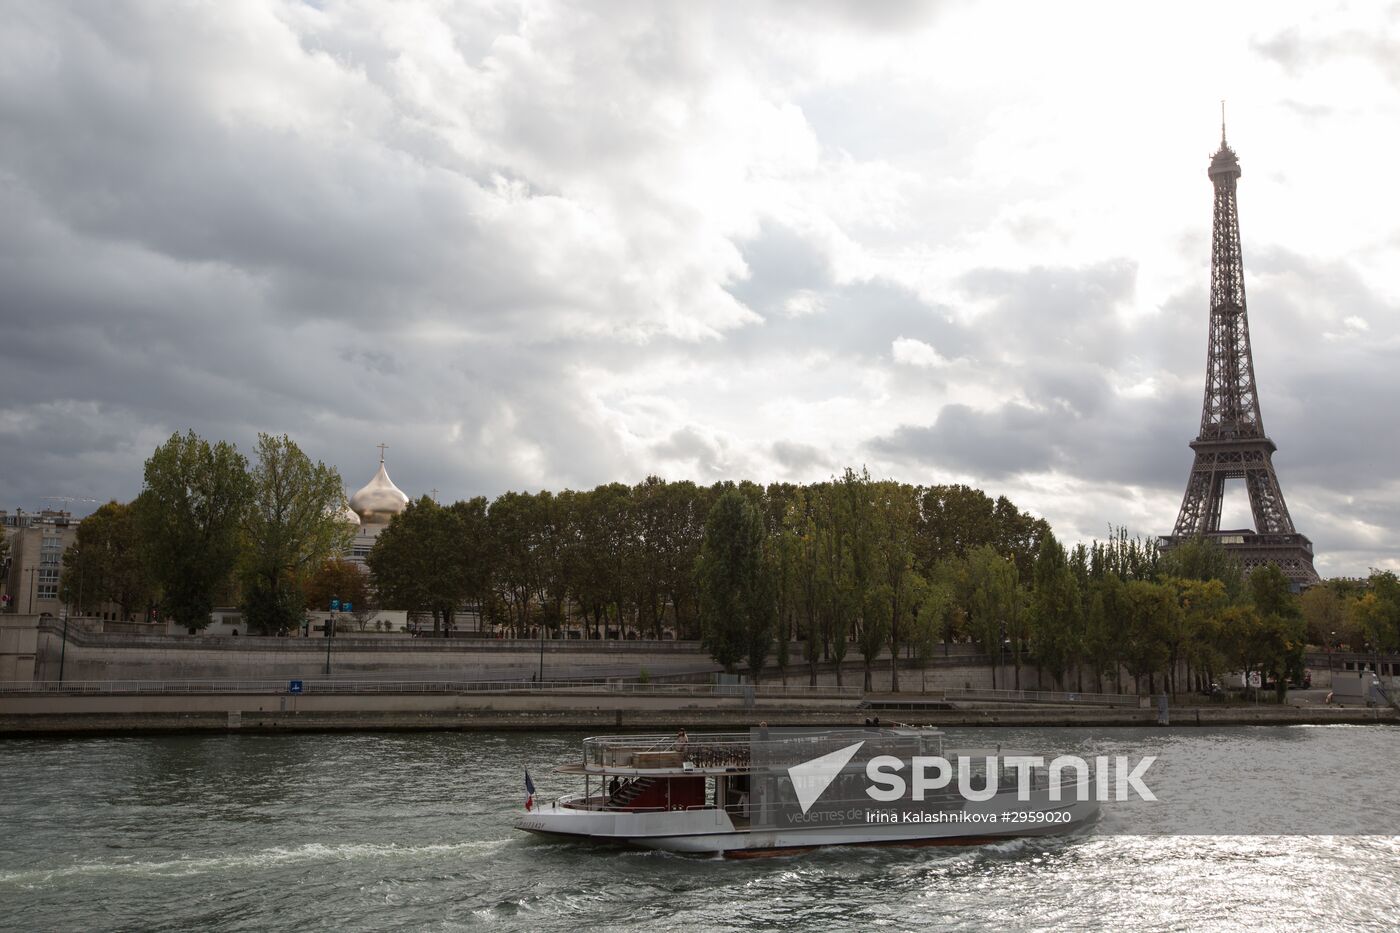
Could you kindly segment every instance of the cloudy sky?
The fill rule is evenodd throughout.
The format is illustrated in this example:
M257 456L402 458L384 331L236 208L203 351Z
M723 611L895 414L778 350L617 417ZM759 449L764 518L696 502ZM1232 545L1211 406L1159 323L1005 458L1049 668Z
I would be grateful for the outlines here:
M1242 159L1241 216L1257 377L1284 493L1326 576L1400 565L1400 184L1400 6L1383 4L781 3L112 2L0 1L0 508L41 508L49 495L128 499L139 490L143 459L173 431L190 429L249 448L258 431L289 433L310 455L338 466L351 492L371 477L383 441L394 480L408 492L450 498L645 477L816 481L849 464L913 483L970 482L1047 517L1068 541L1104 535L1110 523L1151 535L1170 531L1190 467L1204 379L1211 195L1205 167L1219 140L1219 99L1228 98L1229 140ZM1226 502L1226 524L1250 524L1242 487Z

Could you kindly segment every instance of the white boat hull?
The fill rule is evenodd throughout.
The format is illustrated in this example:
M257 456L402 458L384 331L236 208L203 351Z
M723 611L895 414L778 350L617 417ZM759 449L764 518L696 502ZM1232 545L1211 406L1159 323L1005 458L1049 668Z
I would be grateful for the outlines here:
M710 807L676 811L640 812L578 809L550 804L520 818L515 828L532 833L599 843L635 846L681 853L742 855L765 854L838 845L970 845L1020 837L1074 833L1093 822L1099 811L1098 801L1053 803L1046 801L1021 802L997 798L978 804L969 804L963 812L968 819L944 822L876 822L844 825L753 829L737 826L726 811ZM1057 813L1051 821L1002 819L1006 813Z

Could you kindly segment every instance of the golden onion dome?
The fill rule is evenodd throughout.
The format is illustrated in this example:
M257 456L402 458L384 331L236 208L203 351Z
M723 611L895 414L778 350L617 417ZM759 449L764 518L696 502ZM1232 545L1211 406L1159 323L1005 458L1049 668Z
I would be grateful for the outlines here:
M340 513L341 520L346 524L353 525L359 527L361 519L358 513L348 505Z
M393 484L388 475L382 458L379 469L371 480L350 498L350 507L364 524L387 525L392 517L403 512L407 507L409 500L406 494Z

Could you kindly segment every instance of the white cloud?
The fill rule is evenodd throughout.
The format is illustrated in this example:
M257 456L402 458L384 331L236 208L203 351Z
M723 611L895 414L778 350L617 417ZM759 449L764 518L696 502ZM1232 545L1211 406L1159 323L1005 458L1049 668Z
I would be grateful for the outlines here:
M1204 165L1216 142L1215 100L1230 98L1230 136L1244 164L1240 198L1256 365L1286 494L1324 569L1351 572L1400 560L1400 516L1384 508L1397 443L1373 428L1400 399L1392 358L1400 336L1400 187L1383 184L1400 141L1397 23L1376 7L1079 4L994 8L964 3L751 5L374 2L150 5L0 2L0 335L0 506L36 507L42 495L131 496L145 450L186 426L248 445L258 430L287 431L358 485L373 471L376 442L387 440L400 486L452 496L670 475L814 480L849 462L920 483L956 479L985 484L1044 514L1070 539L1120 522L1147 534L1170 527L1185 479L1203 372L1211 205Z
M896 363L925 368L936 368L946 365L947 360L942 357L933 346L923 341L902 336L895 339L891 346L893 359Z

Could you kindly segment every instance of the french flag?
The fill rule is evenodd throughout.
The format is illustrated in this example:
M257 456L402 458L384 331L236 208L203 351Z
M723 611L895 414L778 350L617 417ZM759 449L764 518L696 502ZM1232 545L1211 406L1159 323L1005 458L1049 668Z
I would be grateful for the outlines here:
M535 787L527 769L525 769L525 788L527 796L525 803L525 809L527 812L533 809L535 791Z

